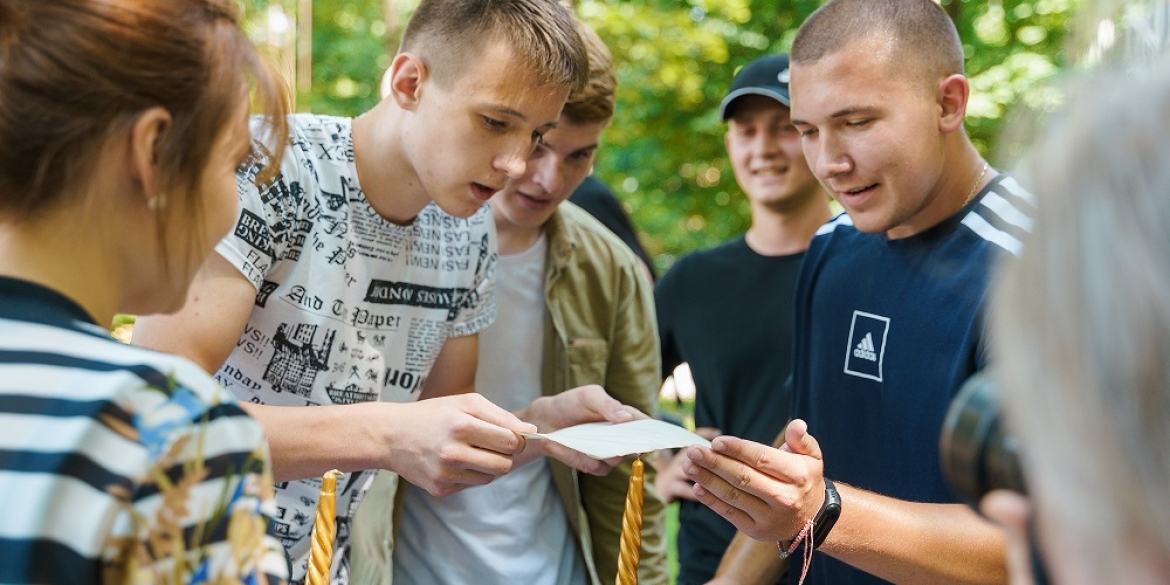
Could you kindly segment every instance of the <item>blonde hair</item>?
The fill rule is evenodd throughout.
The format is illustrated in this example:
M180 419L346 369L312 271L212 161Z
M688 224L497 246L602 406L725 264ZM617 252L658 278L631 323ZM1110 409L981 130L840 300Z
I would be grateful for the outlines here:
M570 121L576 124L590 124L600 122L608 122L614 114L617 79L611 53L598 35L587 23L577 20L577 30L584 44L588 58L588 77L586 83L568 96L562 114Z
M410 52L419 57L440 85L450 87L475 60L475 55L491 41L503 40L512 48L520 62L535 73L538 83L566 87L573 91L584 85L588 72L588 59L570 12L554 0L422 0L410 20L404 33L399 52Z
M1031 181L1040 204L1035 229L1019 260L1004 265L993 309L994 350L1003 381L1006 417L1028 456L1029 477L1042 509L1054 511L1062 532L1092 548L1105 575L1126 562L1125 553L1137 544L1170 558L1170 380L1170 163L1170 141L1164 132L1170 125L1170 71L1163 65L1150 74L1102 73L1078 92L1076 102L1036 152Z

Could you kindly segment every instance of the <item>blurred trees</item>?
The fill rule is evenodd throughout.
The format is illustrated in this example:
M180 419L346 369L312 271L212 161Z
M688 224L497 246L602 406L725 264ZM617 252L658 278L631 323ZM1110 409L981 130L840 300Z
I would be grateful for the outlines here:
M723 148L723 125L715 111L738 67L764 53L787 50L800 22L822 2L815 0L578 0L573 3L582 19L594 26L613 51L619 72L618 112L604 137L595 173L618 193L643 234L643 240L661 270L667 267L676 257L695 248L713 245L747 229L749 209L735 182ZM1041 83L1065 66L1061 51L1075 0L993 0L986 2L942 0L943 6L954 19L964 43L973 92L968 114L968 129L979 149L993 157L994 140L1011 105L1022 101L1038 108L1060 99ZM376 103L381 72L389 65L400 31L418 0L312 0L312 85L307 108L322 114L357 115ZM263 17L273 4L294 15L299 0L243 0L257 30L265 28Z

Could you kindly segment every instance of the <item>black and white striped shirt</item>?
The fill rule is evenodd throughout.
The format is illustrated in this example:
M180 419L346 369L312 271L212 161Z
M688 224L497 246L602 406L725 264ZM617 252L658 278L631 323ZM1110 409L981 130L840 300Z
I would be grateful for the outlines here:
M48 584L123 583L280 582L287 578L287 565L279 541L270 535L274 505L270 458L262 431L207 374L185 359L121 344L93 322L79 306L55 292L27 282L0 277L0 560L0 583L41 583Z

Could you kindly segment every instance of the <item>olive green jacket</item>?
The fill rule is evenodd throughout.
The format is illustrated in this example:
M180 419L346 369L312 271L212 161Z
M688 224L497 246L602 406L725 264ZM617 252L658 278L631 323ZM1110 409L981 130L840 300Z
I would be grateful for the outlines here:
M616 399L653 416L657 413L657 392L660 381L660 357L651 282L628 247L597 220L572 203L563 202L545 227L549 248L545 279L546 305L542 382L544 395L551 395L586 384L599 384ZM622 519L632 459L602 478L581 473L550 459L553 480L568 517L570 528L580 544L593 585L607 585L615 583ZM664 504L654 490L653 467L647 463L646 470L639 584L644 585L665 585L669 578L666 556Z
M631 250L599 222L574 204L563 202L546 226L549 248L545 279L546 299L543 394L550 395L586 384L599 384L620 401L653 415L656 411L660 356L651 286ZM622 517L631 467L628 461L604 477L582 474L550 458L551 473L572 533L580 546L592 585L610 585L615 583ZM352 528L350 584L390 585L393 541L390 525L397 527L402 491L397 489L398 475L380 471L354 519ZM653 489L653 466L645 465L644 513L639 578L640 585L667 585L669 577L665 549L664 505Z

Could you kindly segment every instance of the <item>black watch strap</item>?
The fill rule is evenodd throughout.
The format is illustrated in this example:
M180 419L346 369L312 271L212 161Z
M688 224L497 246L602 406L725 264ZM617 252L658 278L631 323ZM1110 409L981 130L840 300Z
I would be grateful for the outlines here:
M819 548L831 531L840 515L841 509L841 498L833 482L829 478L824 478L825 488L825 500L814 518L814 523L812 539L814 549Z

